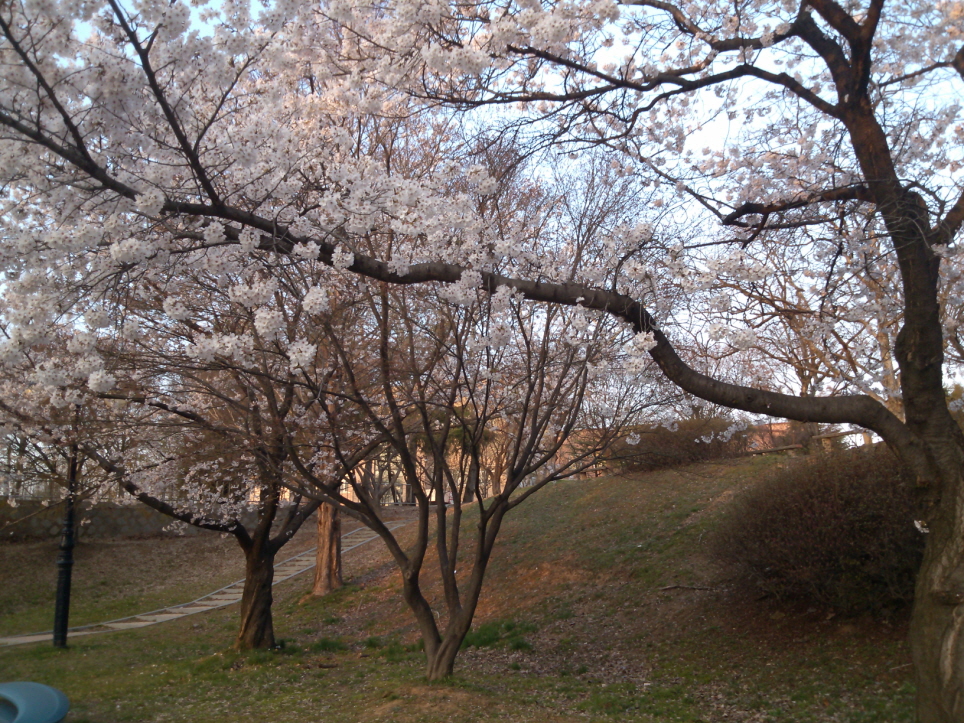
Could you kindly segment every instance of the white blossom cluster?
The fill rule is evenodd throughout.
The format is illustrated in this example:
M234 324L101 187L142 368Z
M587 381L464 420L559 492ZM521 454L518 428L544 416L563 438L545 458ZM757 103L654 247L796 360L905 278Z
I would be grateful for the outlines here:
M354 262L354 254L352 252L341 245L338 245L332 255L332 266L337 270L347 270Z
M247 283L240 283L231 287L229 291L229 297L232 301L250 309L266 304L271 301L278 288L278 280L272 277L254 279Z
M215 356L220 355L239 363L246 363L250 354L253 350L253 344L251 339L248 335L225 334L214 334L196 339L195 343L187 349L190 356L197 360L204 362L210 362L214 360Z
M763 228L764 214L747 214L743 226L719 226L718 220L749 202L805 201L827 188L859 190L862 170L840 146L838 122L815 110L815 102L842 103L827 71L796 36L786 36L800 3L749 3L739 14L723 1L680 5L675 13L599 0L580 3L485 3L478 5L393 0L374 9L344 0L330 0L314 11L293 2L272 3L253 15L228 2L204 10L209 32L193 32L190 9L182 2L145 0L137 4L138 22L153 37L151 55L183 123L174 129L116 22L82 3L54 1L10 7L13 33L30 27L37 59L88 147L59 156L8 132L0 146L3 301L0 361L6 370L26 369L57 407L94 394L175 378L172 359L189 358L209 365L252 364L258 344L274 345L264 373L311 367L324 347L295 316L336 313L343 294L319 268L328 261L337 272L384 261L391 273L406 274L423 263L450 263L462 269L460 281L441 287L443 300L474 310L485 272L613 289L643 299L661 324L705 323L695 340L760 367L787 365L786 349L803 349L817 378L896 400L893 343L901 313L892 250L879 241L886 232L864 205L810 204L782 215L783 225ZM948 66L962 33L960 3L925 1L885 16L876 40L871 86L880 90L880 116L901 177L919 182L928 214L951 204L961 189L963 123L954 93L926 95ZM520 168L525 182L514 185L505 159L485 160L452 140L449 116L409 92L415 79L440 95L472 92L474 101L538 98L491 120L532 123L531 130L584 154L567 165ZM53 102L36 102L37 81L7 42L0 47L0 108L13 109L58 143L76 142ZM739 84L671 95L638 119L660 77L704 78L756 64L807 90L814 102L795 101L785 88L759 87L758 101L747 102ZM488 319L472 332L472 349L481 355L512 357L519 320L512 317L514 293L505 285L492 294ZM964 322L964 259L954 243L931 249L941 260L941 307L950 354ZM639 333L612 358L587 362L591 380L643 375L655 338ZM584 238L574 231L584 217L577 201L621 184L630 205ZM569 354L589 350L598 330L597 316L578 306L553 330ZM548 91L591 89L608 75L641 89L582 103L556 103ZM160 371L143 373L115 368L108 351L143 354ZM717 117L730 125L726 139L707 145L707 130ZM398 156L374 149L374 138L387 139L397 126ZM486 357L478 372L496 385L501 366ZM506 220L492 209L502 202L521 208ZM95 177L77 167L76 157L99 166ZM361 32L344 34L333 22L347 23ZM566 57L564 72L544 59ZM538 49L526 57L508 47ZM715 211L689 203L694 195Z
M288 348L288 356L293 367L299 367L310 368L314 360L317 349L316 345L311 343L306 340L298 340L290 344Z
M175 321L183 321L191 318L191 312L183 302L178 298L173 296L169 296L164 299L163 308L165 314Z
M88 378L87 384L90 389L95 392L106 392L112 390L116 383L116 380L114 376L103 370L98 369L92 372Z
M276 309L260 309L255 313L254 322L254 326L261 338L266 341L270 341L278 338L285 329L286 325L282 312Z
M163 191L155 188L137 196L135 200L136 202L135 206L137 211L149 217L155 217L160 215L165 199Z
M709 336L711 340L724 339L732 346L737 349L743 350L751 348L758 343L758 338L756 333L753 329L743 328L733 328L727 327L721 324L712 324L709 328Z
M480 272L471 269L467 269L461 272L460 278L457 282L443 286L439 293L442 297L450 302L458 305L467 306L475 302L478 297L478 290L481 286L482 276Z
M715 433L711 432L705 435L698 437L695 441L699 443L709 444L715 440L725 443L729 442L732 438L734 434L744 431L749 428L750 424L747 420L738 420L730 425L721 432Z
M318 286L312 286L305 294L302 303L303 309L310 314L319 314L328 311L330 307L330 302L327 290Z

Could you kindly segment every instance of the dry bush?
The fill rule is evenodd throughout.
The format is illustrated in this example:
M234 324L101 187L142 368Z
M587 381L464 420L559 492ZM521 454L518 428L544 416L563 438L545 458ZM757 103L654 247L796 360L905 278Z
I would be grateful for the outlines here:
M776 598L810 601L849 614L907 606L913 599L915 574L921 560L925 539L914 524L914 485L903 475L896 457L883 447L867 450L861 449L796 459L783 469L774 472L733 499L712 543L716 556L735 567L746 581Z
M639 435L640 441L635 445L629 445L624 438L614 443L607 464L625 473L652 471L682 465L740 456L747 452L747 431L739 431L731 434L727 440L725 434L732 424L732 420L719 417L681 420L674 432L662 426L642 426L629 430ZM708 442L703 441L712 435L712 440Z

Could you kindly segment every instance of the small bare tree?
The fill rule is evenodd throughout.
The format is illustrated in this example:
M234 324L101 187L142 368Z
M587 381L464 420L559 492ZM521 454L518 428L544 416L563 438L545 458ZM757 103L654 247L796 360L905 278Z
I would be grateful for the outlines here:
M328 344L341 364L337 385L333 375L326 376L329 386L315 390L326 412L338 458L342 430L356 428L360 418L392 449L402 477L412 490L418 509L416 540L406 547L385 525L380 507L365 491L361 476L345 476L354 494L348 495L312 469L317 459L302 458L301 449L293 444L290 455L305 484L297 491L333 502L376 532L385 541L402 575L404 597L418 624L425 645L427 674L432 680L451 674L460 645L471 625L496 537L506 514L553 480L568 478L591 465L641 406L634 392L619 384L606 353L619 330L600 316L586 320L580 310L524 306L507 294L450 301L420 290L393 289L383 285L368 292L368 320L354 319L352 336L330 323L324 324ZM480 479L493 438L499 439L505 474L497 492L486 499ZM433 542L443 594L441 618L423 587L428 553ZM467 542L464 516L474 507L473 534Z

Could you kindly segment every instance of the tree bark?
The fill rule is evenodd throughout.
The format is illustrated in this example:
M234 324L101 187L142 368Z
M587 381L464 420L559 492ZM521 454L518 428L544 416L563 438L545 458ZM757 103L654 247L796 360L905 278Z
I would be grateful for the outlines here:
M426 661L426 678L431 681L437 681L449 676L453 673L455 661L465 636L469 630L478 598L478 592L473 589L469 591L467 598L467 607L450 610L450 618L443 635L439 631L436 615L420 590L417 572L407 571L403 573L403 597L414 615L421 633ZM480 571L479 580L483 576Z
M337 507L324 502L317 510L317 539L316 562L314 581L312 591L312 596L323 596L343 586L341 558L341 519Z
M404 592L406 601L414 613L422 633L426 658L426 678L431 681L440 680L453 674L455 661L474 618L494 543L507 509L503 506L494 512L486 525L481 528L472 566L464 587L464 596L459 595L453 575L451 584L452 588L446 596L449 616L443 635L440 635L434 614L418 587L417 576L405 576Z
M424 633L426 661L426 678L431 681L440 680L453 674L455 662L463 641L470 630L481 591L482 582L490 553L485 553L477 559L465 593L464 606L450 611L450 618L444 632L444 636L440 637L436 634L433 645L429 645L428 638Z
M910 635L917 685L917 723L958 723L964 720L964 486L962 482L961 461L964 457L964 445L954 445L950 455L935 455L940 462L956 457L950 468L941 464L948 474L941 482L941 495L935 509L925 518L929 530L924 559L918 575Z
M478 465L473 461L470 465L467 477L462 494L462 503L470 503L475 501L476 494L476 490L479 484L480 472Z
M497 496L502 493L503 485L504 472L501 465L500 465L496 472L492 477L492 481L491 496Z
M454 664L462 643L468 631L469 626L465 625L461 633L447 631L446 636L437 647L432 656L427 655L426 668L426 676L429 681L437 681L452 675L454 671Z
M274 552L267 552L259 545L246 552L246 573L241 605L241 624L235 645L236 649L241 650L271 648L275 646L272 612L272 589L274 570Z

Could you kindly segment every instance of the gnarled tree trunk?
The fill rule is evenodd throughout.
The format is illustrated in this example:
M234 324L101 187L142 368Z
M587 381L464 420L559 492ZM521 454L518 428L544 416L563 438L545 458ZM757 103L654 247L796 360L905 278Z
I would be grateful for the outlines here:
M272 589L274 570L274 552L269 552L262 546L256 546L246 552L246 573L241 605L241 624L234 648L241 650L275 647L272 613Z
M442 636L439 630L438 620L435 613L421 592L418 579L418 573L403 572L403 597L414 615L421 633L426 661L426 678L431 681L441 680L453 673L455 661L463 641L470 628L479 595L471 588L466 595L466 607L460 607L450 613L450 618Z
M403 596L414 614L422 635L426 660L426 678L431 681L441 680L451 675L462 643L469 631L476 611L486 570L491 557L491 552L506 510L504 504L491 518L480 536L469 575L464 587L464 595L459 595L455 582L454 571L443 571L443 577L450 576L447 584L446 605L449 617L443 632L439 631L438 619L420 590L417 572L410 570L403 573Z

